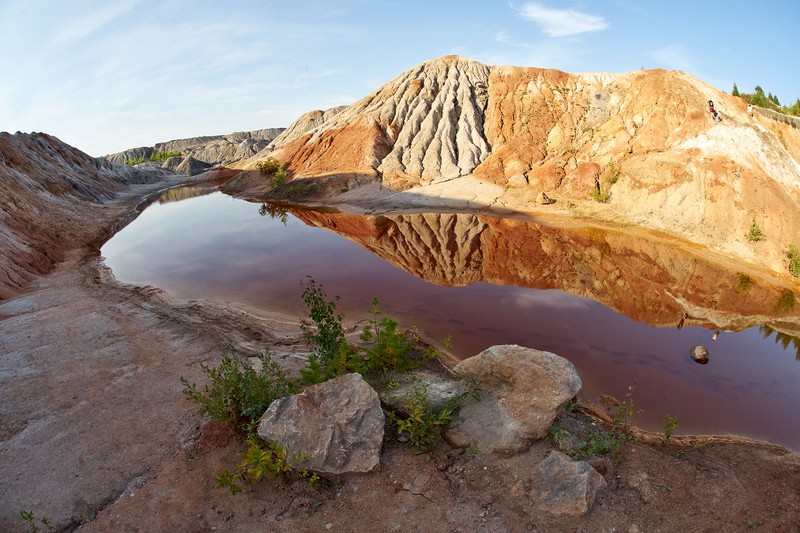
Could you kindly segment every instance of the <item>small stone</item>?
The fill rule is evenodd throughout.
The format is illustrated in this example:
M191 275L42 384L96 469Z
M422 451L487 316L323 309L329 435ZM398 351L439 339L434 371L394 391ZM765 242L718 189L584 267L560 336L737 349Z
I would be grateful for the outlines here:
M698 345L692 348L691 352L691 356L693 360L701 364L707 364L709 360L708 350L704 346Z
M537 195L536 202L537 204L544 205L548 205L553 202L545 192L541 192Z

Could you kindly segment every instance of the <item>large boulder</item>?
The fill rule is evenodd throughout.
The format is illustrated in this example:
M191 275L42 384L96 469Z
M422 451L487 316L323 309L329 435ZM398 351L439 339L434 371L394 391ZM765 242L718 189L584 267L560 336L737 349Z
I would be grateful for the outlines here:
M582 385L574 365L566 359L552 353L514 345L500 345L491 347L479 354L460 362L453 370L457 375L474 380L480 389L481 401L469 398L464 402L444 434L446 440L455 447L467 447L474 442L480 451L488 453L518 453L526 450L532 442L545 437L559 410L578 393Z
M360 374L354 372L308 388L299 394L274 401L259 421L258 434L266 440L277 442L286 449L293 465L323 474L341 474L355 472L369 472L378 465L384 430L384 415L376 392L364 380Z
M602 475L595 470L590 464L584 461L575 461L560 452L553 451L546 459L539 464L536 470L536 481L533 498L540 510L556 515L582 516L590 511L599 493L606 487L606 483Z

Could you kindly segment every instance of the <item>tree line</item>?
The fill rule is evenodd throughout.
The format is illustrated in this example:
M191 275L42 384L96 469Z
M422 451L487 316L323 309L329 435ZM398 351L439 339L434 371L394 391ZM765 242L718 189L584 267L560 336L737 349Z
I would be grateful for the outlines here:
M750 104L779 112L787 115L800 116L800 97L790 106L782 105L777 96L769 92L765 94L763 89L760 85L756 85L753 93L741 93L734 82L731 94L741 98Z

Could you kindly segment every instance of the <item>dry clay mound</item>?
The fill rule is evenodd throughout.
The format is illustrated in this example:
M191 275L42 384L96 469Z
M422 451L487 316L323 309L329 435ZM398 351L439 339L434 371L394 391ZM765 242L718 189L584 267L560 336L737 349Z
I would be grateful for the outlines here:
M110 235L91 222L102 215L103 207L118 195L131 189L131 185L156 183L166 179L166 174L156 169L142 170L91 157L51 136L43 133L15 134L0 132L0 247L3 251L0 261L0 302L12 297L28 285L35 276L49 272L55 264L63 260L67 251L83 243L100 243Z
M744 101L721 93L693 77L678 71L648 70L619 74L571 74L555 70L517 67L492 67L458 56L437 58L408 70L367 97L346 108L306 115L246 166L270 154L285 163L293 179L309 177L372 177L391 189L444 199L457 197L474 177L491 184L473 204L501 205L523 211L538 209L532 199L542 190L558 201L545 209L563 210L663 231L748 261L785 273L785 249L800 239L800 133L785 124L747 115ZM750 242L746 237L754 219L766 236L766 241ZM714 100L725 120L713 122L707 111L707 100ZM598 191L608 202L600 204L593 199Z

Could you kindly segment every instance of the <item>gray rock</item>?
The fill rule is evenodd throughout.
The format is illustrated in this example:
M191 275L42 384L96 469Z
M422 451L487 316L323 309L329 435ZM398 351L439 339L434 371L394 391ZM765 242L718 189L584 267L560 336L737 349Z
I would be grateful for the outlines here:
M197 175L207 170L211 165L193 158L194 157L187 157L175 168L175 172L184 173L189 176Z
M409 399L413 396L415 387L423 386L425 390L425 395L432 408L437 411L444 407L447 401L462 394L467 391L467 387L462 379L456 379L449 376L419 369L408 372L398 373L390 377L397 385L379 392L380 400L391 409L397 411L407 412Z
M518 453L527 449L533 441L545 437L559 410L578 393L582 384L575 368L568 360L551 353L513 345L492 346L480 354L463 361L454 368L454 372L462 377L474 379L479 387L482 399L478 401L468 398L454 416L453 420L444 433L445 440L455 447L467 447L474 441L481 451L487 453Z
M384 416L376 391L365 382L359 373L345 375L308 388L300 394L286 397L273 402L262 417L258 429L258 434L266 440L277 442L286 449L294 466L326 474L339 474L355 472L369 472L378 465L384 430ZM303 460L293 460L299 455Z
M604 478L588 463L584 461L575 461L560 452L552 451L548 457L537 466L536 473L537 482L534 488L533 497L539 510L555 515L583 516L590 511L598 495L607 486Z

